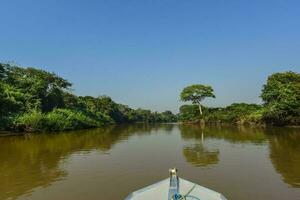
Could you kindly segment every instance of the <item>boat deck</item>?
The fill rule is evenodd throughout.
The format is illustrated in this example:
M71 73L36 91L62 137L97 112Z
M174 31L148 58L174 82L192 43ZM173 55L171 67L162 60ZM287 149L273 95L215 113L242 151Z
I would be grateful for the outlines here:
M170 180L169 178L164 180L136 191L130 194L125 200L167 200L168 198ZM222 194L196 184L186 180L179 178L179 193L185 196L188 192L191 198L187 198L187 199L196 200L198 199L203 200L226 200L226 199ZM192 198L195 197L197 198Z

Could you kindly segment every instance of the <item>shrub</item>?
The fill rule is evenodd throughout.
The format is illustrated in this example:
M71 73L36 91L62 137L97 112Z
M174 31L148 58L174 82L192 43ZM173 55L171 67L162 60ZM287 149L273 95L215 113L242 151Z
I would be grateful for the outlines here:
M295 125L299 125L300 119L300 74L293 72L284 72L282 73L275 73L269 76L266 83L263 87L261 96L265 106L266 110L264 113L264 119L267 123L277 125L288 125L286 124Z
M255 111L254 111L246 116L245 117L245 121L250 124L262 124L264 123L263 118L263 117L265 110L266 109L263 108L259 109Z
M180 107L180 113L179 117L180 121L194 121L199 120L199 117L200 113L199 109L197 105L184 105Z
M103 124L101 124L101 123L82 112L66 109L54 109L53 111L47 114L46 119L46 124L47 130L55 131L64 130L80 129L84 128L97 127Z
M31 132L36 131L41 131L45 129L45 116L43 113L34 110L30 112L21 114L16 117L14 121L14 126L16 130L21 131Z

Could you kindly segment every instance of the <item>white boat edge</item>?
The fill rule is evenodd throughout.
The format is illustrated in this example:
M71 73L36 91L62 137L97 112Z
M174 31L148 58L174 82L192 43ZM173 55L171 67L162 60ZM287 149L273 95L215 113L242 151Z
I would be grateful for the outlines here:
M155 199L160 200L168 200L168 195L170 179L168 178L166 179L158 182L133 192L126 197L125 200L151 200ZM191 194L199 199L210 200L227 200L222 194L207 188L191 182L181 178L179 178L180 188L180 193L184 194L189 191L192 187L194 187L193 192L192 190Z

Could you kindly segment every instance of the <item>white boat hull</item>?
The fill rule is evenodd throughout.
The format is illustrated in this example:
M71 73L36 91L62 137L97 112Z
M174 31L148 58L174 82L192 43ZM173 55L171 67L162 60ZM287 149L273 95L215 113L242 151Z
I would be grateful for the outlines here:
M170 183L170 179L169 178L164 180L136 191L130 194L125 200L168 200L168 196ZM186 198L189 199L194 200L198 199L203 200L226 200L226 199L222 194L196 184L186 180L179 178L179 193L185 196L188 192L190 198ZM195 198L192 197L197 197Z

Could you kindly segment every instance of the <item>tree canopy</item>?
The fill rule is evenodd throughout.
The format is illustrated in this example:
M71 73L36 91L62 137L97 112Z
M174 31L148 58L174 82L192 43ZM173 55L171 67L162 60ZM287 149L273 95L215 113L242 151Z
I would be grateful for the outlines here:
M0 63L0 130L40 131L49 130L65 130L85 128L102 126L103 125L113 123L135 122L139 121L146 122L172 122L177 120L176 116L169 111L161 113L143 109L133 109L125 105L119 104L115 102L108 96L100 96L96 97L88 96L77 96L71 92L71 83L65 79L55 74L43 70L32 68L24 68L8 64L4 64Z
M200 84L196 84L194 85L188 86L183 89L180 95L182 101L190 101L194 104L197 104L201 102L204 98L209 97L215 98L214 92L211 86L204 85Z
M65 130L96 127L108 124L115 123L148 122L174 122L178 120L190 122L193 121L199 121L199 113L202 117L202 109L201 102L207 97L215 98L214 92L211 86L198 84L185 87L180 94L181 101L190 101L194 105L184 105L180 107L180 114L174 115L171 111L159 112L153 112L147 109L133 109L128 106L114 102L109 96L77 96L71 92L71 88L72 84L67 80L53 73L31 67L25 68L13 65L0 63L0 130L40 131L51 130ZM236 103L226 107L218 108L203 107L203 112L205 116L203 119L207 122L251 123L258 124L291 125L300 125L300 74L295 72L284 72L280 73L275 73L269 76L266 83L263 87L261 97L264 103L263 105Z
M234 123L245 124L243 123L264 125L268 124L279 125L300 125L300 74L295 72L282 72L280 73L275 73L269 76L266 83L263 87L261 97L264 103L263 105L240 103L234 103L226 107L209 108L203 107L203 112L205 116L204 120L207 122L228 123ZM203 86L197 86L193 85L184 89L181 94L181 99L185 101L192 101L195 105L206 97L204 96L213 96L212 88L202 91ZM184 121L196 121L197 106L193 105L183 105L180 109L179 120Z
M184 101L190 101L194 104L198 104L200 115L201 117L202 115L202 110L200 102L204 99L204 98L209 97L215 98L214 92L211 86L199 84L195 84L195 85L188 86L183 89L180 95L181 100Z
M299 120L300 112L300 74L293 72L285 72L281 73L275 73L268 77L267 82L263 87L261 97L266 107L265 118L268 121L276 124L281 123L285 124L290 123L294 124Z

